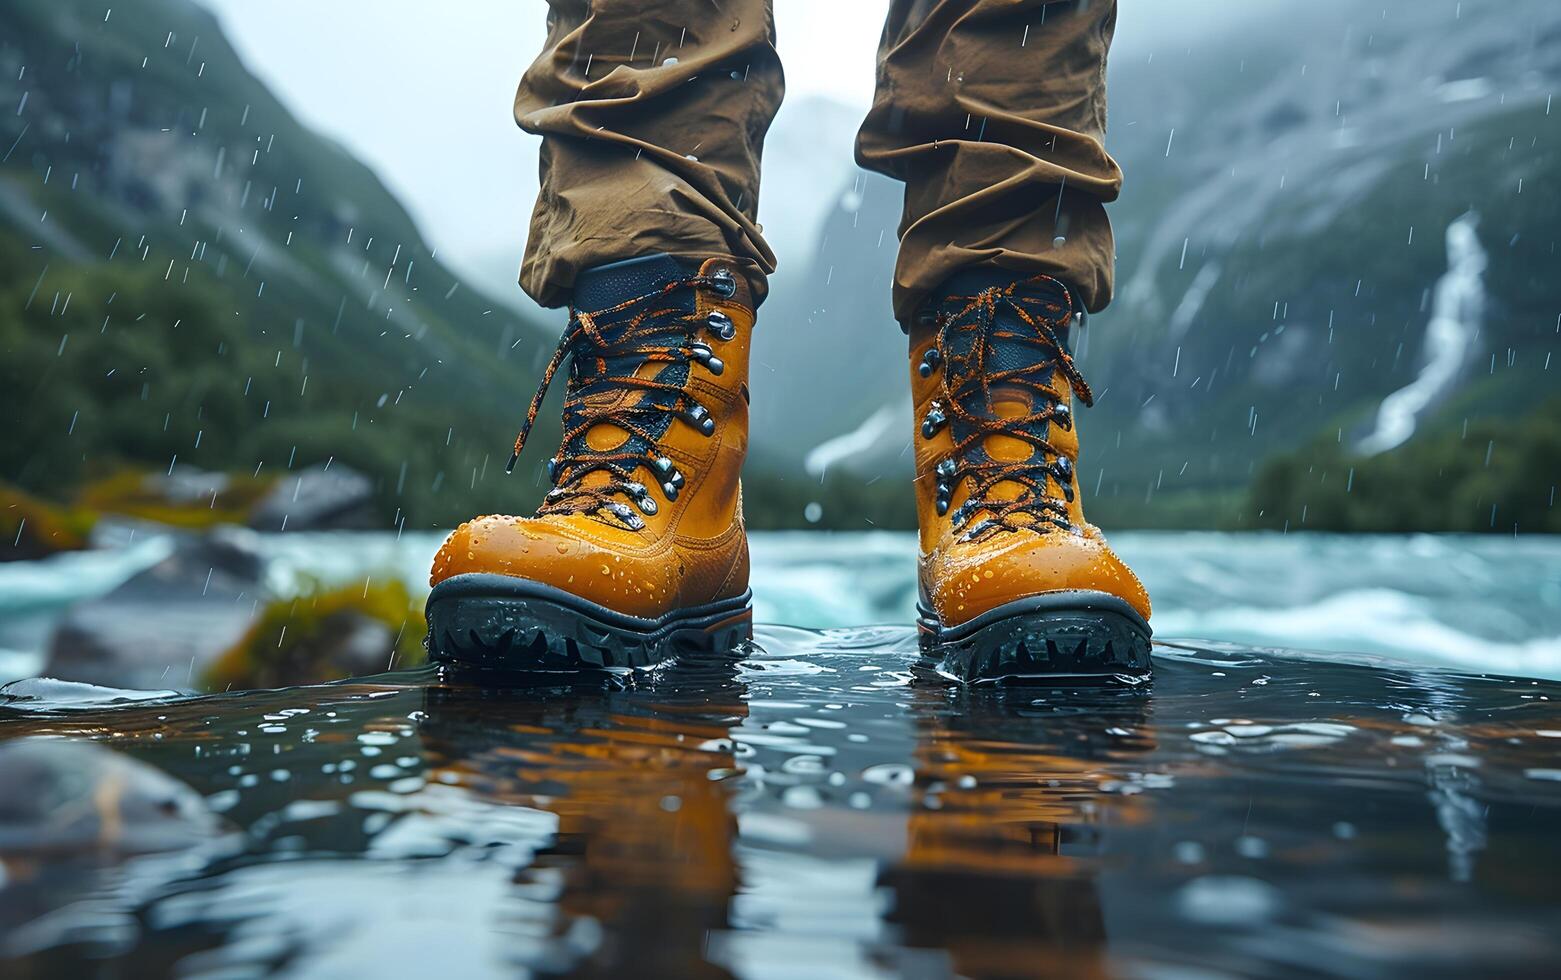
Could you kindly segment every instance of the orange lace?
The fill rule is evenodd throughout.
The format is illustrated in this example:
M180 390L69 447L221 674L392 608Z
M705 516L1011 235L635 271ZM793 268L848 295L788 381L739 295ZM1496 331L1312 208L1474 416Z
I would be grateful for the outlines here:
M710 435L714 428L706 411L678 384L635 375L634 371L648 363L702 363L719 375L723 364L694 335L701 325L684 307L656 305L680 289L724 286L715 276L692 276L668 282L664 287L596 312L571 311L570 321L546 367L516 439L506 472L513 472L551 383L566 358L577 364L595 362L596 373L572 380L563 415L574 420L562 435L560 452L548 464L554 484L536 514L608 512L634 531L645 526L635 513L613 497L625 496L648 514L657 509L645 484L633 479L635 469L643 465L659 476L674 475L679 486L683 478L656 449L658 437L651 427L669 413L678 414ZM583 435L595 426L606 422L630 436L618 450L594 451L585 446ZM637 389L648 393L635 404L623 405L620 399L601 399L605 404L590 405L583 388L598 396L612 389ZM612 481L588 487L578 485L585 475L604 470L613 475ZM630 365L627 373L608 373L609 359ZM666 334L681 326L682 342L669 343ZM610 319L637 307L645 307L620 320ZM674 499L677 487L666 484L665 495Z
M1071 414L1060 391L1036 378L1060 374L1083 405L1093 405L1094 396L1058 334L1072 316L1071 294L1061 282L1043 274L1005 286L984 289L974 295L949 298L964 305L941 318L935 348L944 360L943 398L929 415L923 431L929 439L946 419L939 417L945 405L960 436L937 472L941 487L951 489L966 477L972 480L969 496L950 518L957 529L982 510L990 516L965 532L969 540L997 530L1042 529L1048 524L1069 529L1065 502L1073 500L1072 462L1044 437L1042 425L1072 426ZM973 460L969 452L994 434L1016 439L1032 446L1031 458L1019 461ZM1044 359L1018 368L988 371L987 362L996 341L1017 342L1041 349ZM1037 409L1025 415L998 417L993 410L992 390L1000 386L1030 391ZM991 500L987 496L995 486L1008 481L1026 488L1012 500ZM1052 286L1066 301L1026 295L1019 290L1037 285ZM997 325L998 311L1007 310L1023 325L1020 330ZM1063 488L1065 500L1051 498L1046 489L1048 476ZM983 413L971 412L963 403L979 392ZM967 345L954 343L969 334L968 353L955 353Z

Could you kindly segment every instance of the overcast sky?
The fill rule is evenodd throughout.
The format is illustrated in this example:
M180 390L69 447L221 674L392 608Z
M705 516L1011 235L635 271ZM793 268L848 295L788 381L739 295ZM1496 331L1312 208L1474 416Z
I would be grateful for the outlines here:
M497 291L518 261L537 180L537 140L514 127L510 107L519 76L541 48L545 33L545 8L541 0L467 0L434 5L422 0L200 0L219 15L228 36L248 65L303 121L337 139L375 170L408 208L430 242ZM794 112L811 96L824 96L865 111L872 93L874 50L888 0L776 0L778 45L785 63L788 91L781 113ZM1134 50L1169 44L1233 10L1271 9L1282 0L1123 0L1116 56L1134 56ZM848 159L849 145L834 148Z

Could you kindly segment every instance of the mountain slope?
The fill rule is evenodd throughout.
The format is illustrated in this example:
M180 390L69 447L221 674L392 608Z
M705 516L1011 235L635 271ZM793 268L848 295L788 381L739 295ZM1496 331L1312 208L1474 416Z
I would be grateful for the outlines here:
M244 68L209 13L183 0L150 0L127 8L75 0L12 0L0 15L0 101L15 111L0 114L0 338L5 354L0 411L13 436L0 451L0 475L44 493L125 464L164 470L174 461L215 469L273 472L335 458L375 476L386 521L410 515L413 524L444 523L496 502L534 497L533 479L498 483L511 426L553 336L469 288L430 251L403 209L367 168L329 140L302 127Z
M1382 398L1413 380L1424 363L1434 287L1449 266L1445 229L1464 213L1478 214L1477 234L1489 256L1487 316L1455 389L1418 420L1423 434L1463 425L1466 418L1529 411L1549 393L1544 369L1561 303L1561 285L1553 278L1555 239L1561 227L1561 116L1548 114L1547 101L1561 70L1561 9L1544 3L1465 2L1455 10L1403 4L1384 12L1338 2L1298 6L1265 32L1119 69L1114 79L1114 149L1133 180L1116 213L1121 275L1118 304L1093 333L1084 366L1109 394L1085 420L1104 500L1097 513L1153 516L1158 495L1174 513L1176 500L1245 485L1262 461L1318 437L1353 446L1366 434Z

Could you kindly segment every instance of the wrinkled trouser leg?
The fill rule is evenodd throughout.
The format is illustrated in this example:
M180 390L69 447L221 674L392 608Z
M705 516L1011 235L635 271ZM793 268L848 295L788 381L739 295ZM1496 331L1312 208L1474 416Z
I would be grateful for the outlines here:
M550 0L549 31L544 50L524 75L515 100L515 119L525 131L542 135L541 183L520 278L525 291L545 307L566 304L576 275L585 268L661 251L688 258L728 256L747 272L759 299L775 260L755 221L762 141L784 92L769 0Z
M960 268L979 264L1055 276L1075 289L1090 312L1104 308L1112 293L1114 244L1103 205L1118 195L1122 173L1104 148L1106 57L1116 18L1116 0L893 0L881 41L876 98L857 138L857 160L862 166L902 180L906 186L894 294L895 316L907 323L923 296Z

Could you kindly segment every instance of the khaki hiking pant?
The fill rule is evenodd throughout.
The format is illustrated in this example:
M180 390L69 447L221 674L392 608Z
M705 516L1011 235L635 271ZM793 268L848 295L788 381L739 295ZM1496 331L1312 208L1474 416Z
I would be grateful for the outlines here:
M987 264L1027 274L1048 273L1071 285L1091 312L1106 306L1113 288L1113 238L1103 205L1119 195L1121 171L1104 149L1106 58L1116 19L1116 0L892 0L878 52L877 91L855 146L857 163L905 182L905 195L894 287L894 314L906 323L925 294L962 267ZM756 222L762 142L784 93L770 0L551 0L546 47L521 79L514 114L523 130L542 135L541 184L521 273L521 286L543 306L565 305L577 273L594 266L659 251L692 258L729 255L748 272L759 298L776 261Z

